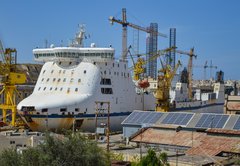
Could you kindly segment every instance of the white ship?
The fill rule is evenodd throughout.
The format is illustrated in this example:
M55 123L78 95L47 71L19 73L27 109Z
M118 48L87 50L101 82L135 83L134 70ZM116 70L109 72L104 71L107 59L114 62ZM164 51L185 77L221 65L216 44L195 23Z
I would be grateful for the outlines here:
M76 41L68 47L54 47L53 45L48 48L42 48L34 49L33 52L36 61L45 62L43 66L36 84L33 93L18 104L17 108L19 113L24 119L32 130L47 130L60 129L64 128L69 129L74 124L84 130L95 131L95 123L96 101L110 102L110 125L111 130L121 130L121 123L132 111L137 109L142 110L154 110L154 99L152 95L140 95L135 92L135 86L128 69L128 62L125 60L116 60L114 56L115 52L114 48L97 48L93 42L89 48L82 47L82 43L84 36L84 30L82 27L80 31L76 36ZM98 118L98 123L105 122L107 117L105 113L105 116Z
M91 47L83 47L82 41L84 37L84 30L82 29L77 35L74 43L67 47L55 47L34 49L33 52L36 61L45 62L43 66L33 92L31 95L19 103L17 107L19 113L24 119L32 130L52 130L65 128L70 129L74 124L84 130L91 131L95 130L96 101L110 102L110 122L111 130L121 130L121 122L134 110L149 110L153 111L155 108L155 100L152 94L138 93L138 89L132 79L128 66L127 60L118 60L114 58L115 51L112 47L106 48L99 48L92 44ZM224 86L220 83L215 83L212 92L204 92L198 89L194 91L194 95L193 100L189 100L188 93L187 83L179 82L175 82L170 92L171 102L172 107L170 111L183 111L213 113L222 113L224 101ZM154 81L149 81L151 91L157 88L157 83ZM102 117L98 118L98 123L106 123L107 116L106 114Z

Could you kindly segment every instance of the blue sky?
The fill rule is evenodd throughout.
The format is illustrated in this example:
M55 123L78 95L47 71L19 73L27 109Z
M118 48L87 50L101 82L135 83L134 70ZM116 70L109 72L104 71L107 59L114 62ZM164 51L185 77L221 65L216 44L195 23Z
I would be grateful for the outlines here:
M146 27L152 22L158 23L160 33L169 34L169 28L173 27L177 29L177 47L181 50L188 50L194 46L195 52L198 56L193 65L203 66L206 61L211 62L225 72L225 79L240 79L240 47L240 1L236 0L152 0L145 1L143 0L52 0L2 0L0 14L0 37L5 47L12 47L17 48L19 63L34 63L32 53L32 49L36 47L43 47L45 40L56 45L62 44L67 45L74 36L78 28L77 24L85 24L87 33L92 37L84 43L88 45L93 42L100 46L109 46L110 43L116 50L116 56L119 57L121 50L121 26L117 24L109 25L108 16L114 16L121 19L121 10L124 6L127 10L127 21ZM144 54L145 48L146 32L140 32L140 52ZM198 67L194 67L194 79L203 79L203 68ZM159 38L159 50L168 47L169 39ZM128 27L128 44L133 44L133 30ZM186 66L187 57L183 55L178 56ZM207 76L210 77L210 69L207 69Z

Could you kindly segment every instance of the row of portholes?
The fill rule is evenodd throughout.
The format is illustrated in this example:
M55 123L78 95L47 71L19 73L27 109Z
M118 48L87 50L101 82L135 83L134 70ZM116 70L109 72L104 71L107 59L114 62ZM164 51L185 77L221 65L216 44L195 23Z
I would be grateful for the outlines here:
M53 77L52 82L58 81L56 82L60 82L61 80L61 78L56 79L58 78L54 78ZM70 83L74 82L74 78L71 78L70 81ZM47 77L46 82L49 82L50 80L50 78L48 78ZM79 77L78 82L79 83L81 83L81 79ZM63 78L63 82L66 82L66 78ZM41 82L42 82L46 79L42 78Z
M57 91L59 89L61 92L63 89L63 87L60 88L56 87L55 88L51 87L50 86L49 91ZM74 91L77 92L78 92L79 89L77 88L76 87ZM70 88L68 88L67 91L68 94L70 92ZM44 91L48 88L46 87L44 87L43 90ZM38 90L39 91L43 88L39 87Z
M66 70L59 70L59 72L57 73L61 74L61 73L65 74L66 72ZM74 74L74 70L71 70L71 74ZM85 70L82 72L85 74L88 72ZM55 73L54 72L54 70L51 70L51 74ZM46 71L45 69L43 72L43 75Z
M130 76L128 72L127 74L124 72L125 73L121 72L121 76L127 77L126 76L129 78L129 77ZM106 75L107 73L107 71L102 72L101 70L101 75L104 75L102 74ZM115 75L119 76L119 72L113 72L114 76ZM110 71L109 70L109 75L111 75L113 73Z
M126 69L126 64L124 64L124 68ZM105 66L107 66L107 62L105 62ZM120 67L119 63L118 62L117 66ZM113 64L113 68L115 66L114 62Z

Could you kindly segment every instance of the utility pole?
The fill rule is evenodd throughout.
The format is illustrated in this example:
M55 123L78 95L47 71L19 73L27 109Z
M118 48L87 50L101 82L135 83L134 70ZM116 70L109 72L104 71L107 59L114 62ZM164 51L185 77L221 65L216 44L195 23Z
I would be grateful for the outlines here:
M110 127L110 102L99 101L95 101L96 106L95 117L95 140L97 141L98 137L97 139L98 131L97 132L98 124L98 116L102 116L105 117L107 113L107 124L106 133L104 132L106 134L107 140L107 151L109 151L109 143Z

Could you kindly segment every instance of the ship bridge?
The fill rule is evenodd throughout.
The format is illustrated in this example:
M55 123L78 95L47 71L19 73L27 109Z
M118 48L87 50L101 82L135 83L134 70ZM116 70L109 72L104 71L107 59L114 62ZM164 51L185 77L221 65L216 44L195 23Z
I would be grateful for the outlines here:
M95 61L100 61L105 60L103 61L113 60L114 58L114 54L115 50L112 48L111 47L107 48L101 48L91 47L87 48L69 47L53 47L49 48L38 48L33 50L33 53L36 61L42 62L53 61L81 61L85 58L89 59L93 59Z

